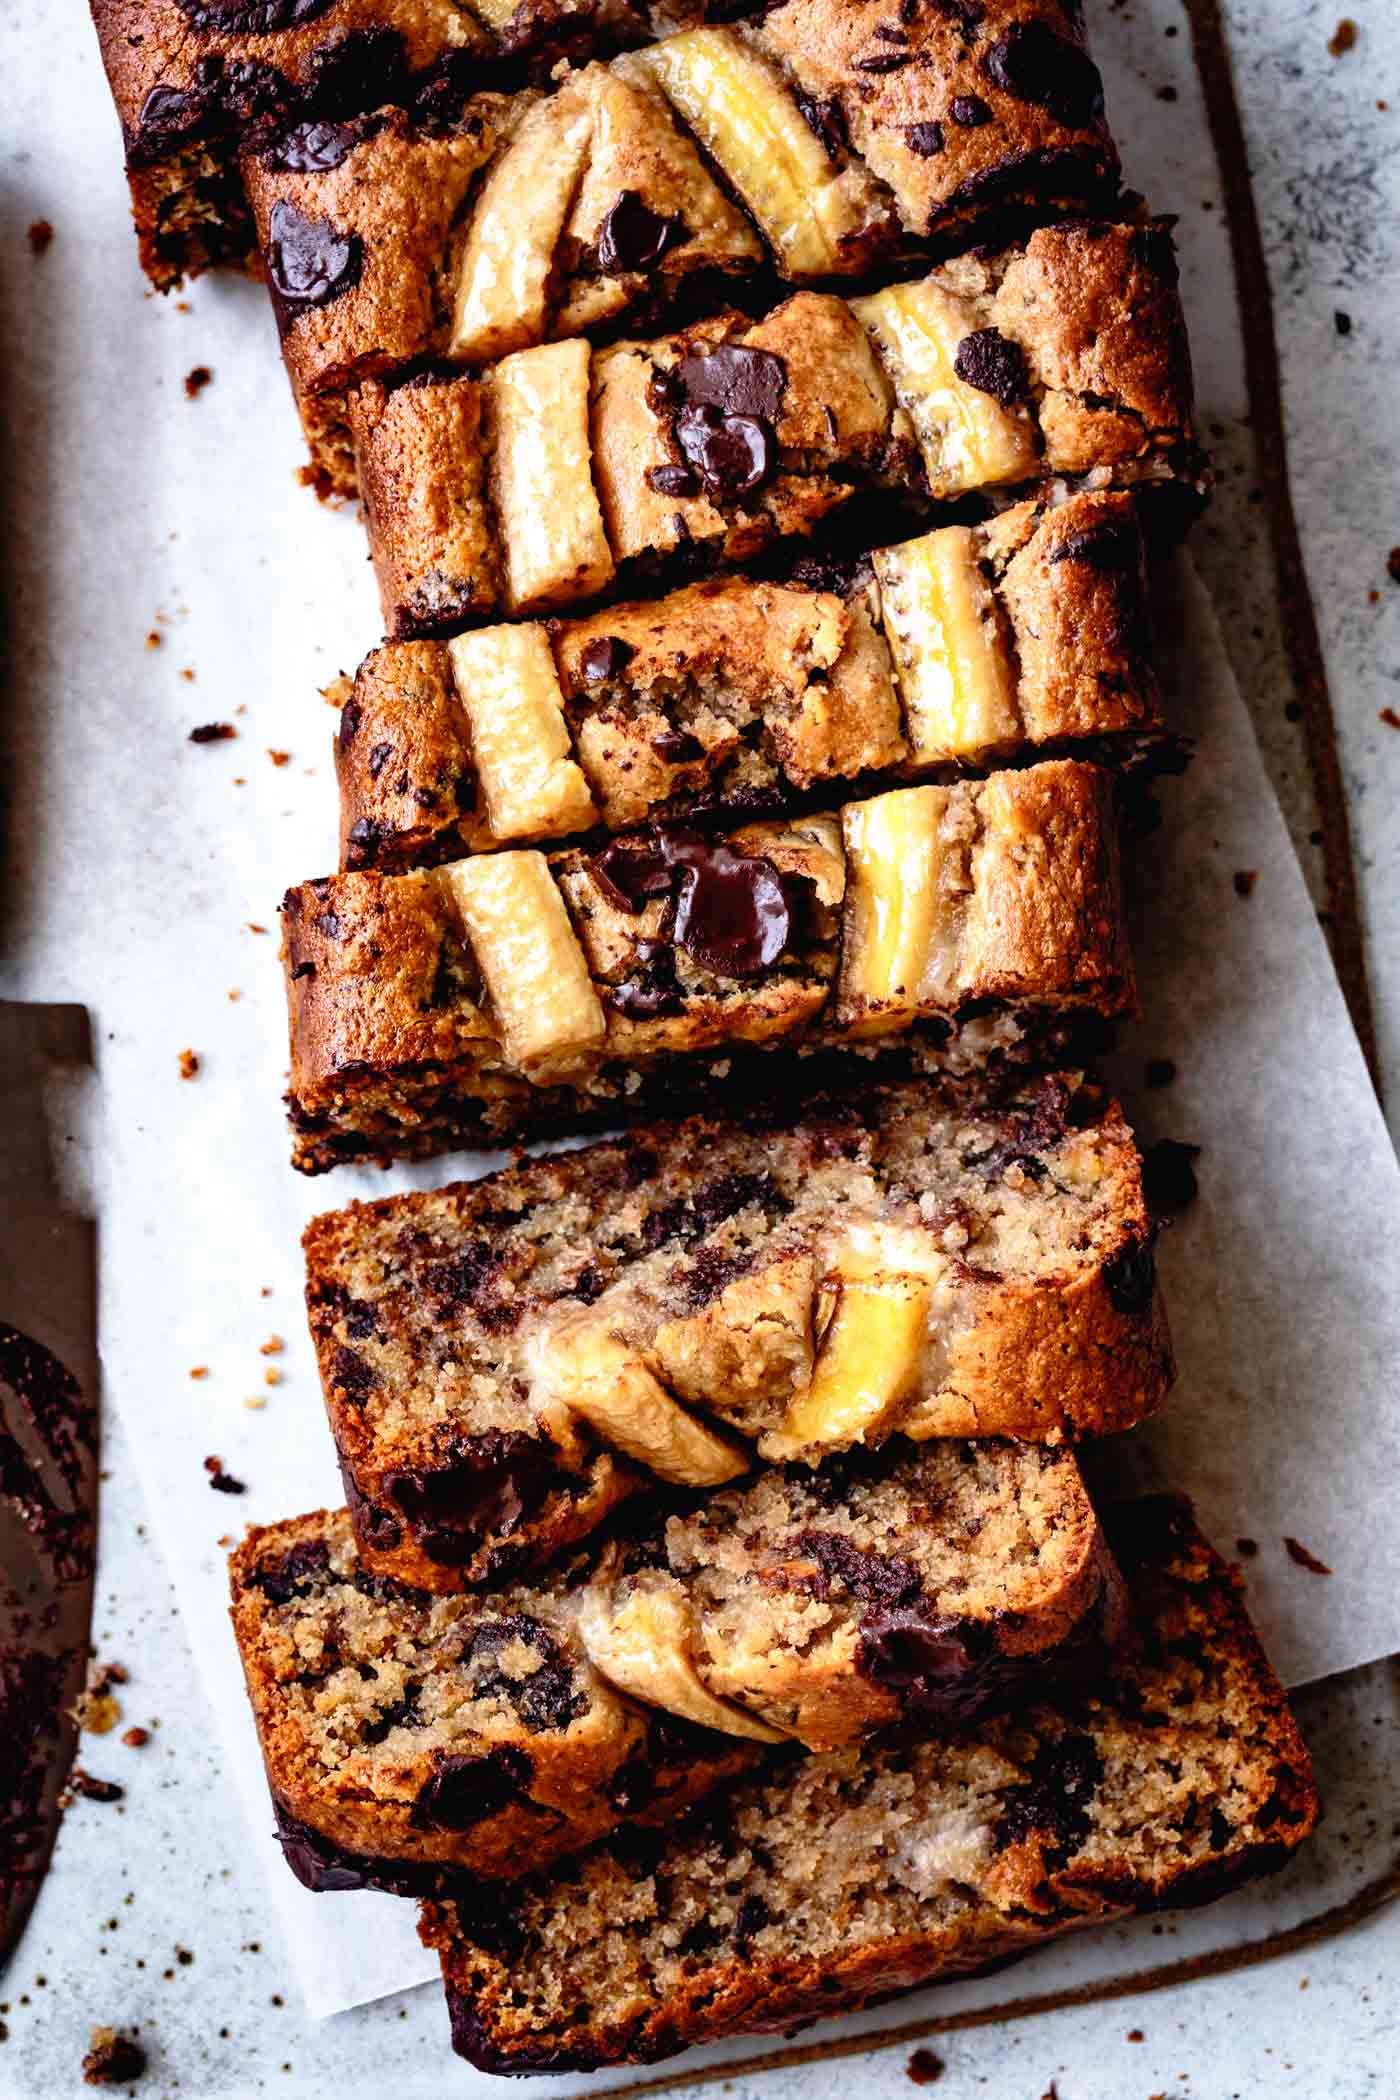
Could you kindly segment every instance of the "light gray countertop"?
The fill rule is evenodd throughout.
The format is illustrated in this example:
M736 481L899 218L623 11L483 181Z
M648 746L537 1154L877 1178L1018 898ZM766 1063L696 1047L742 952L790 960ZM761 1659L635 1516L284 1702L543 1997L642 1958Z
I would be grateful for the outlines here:
M146 1524L121 1428L109 1425L96 1652L127 1665L123 1720L152 1728L146 1747L127 1749L117 1733L83 1742L83 1763L128 1789L120 1804L75 1803L29 1930L0 1993L0 2095L65 2100L84 2091L79 2065L94 2024L139 2028L152 2062L138 2093L321 2100L328 2092L434 2094L453 2088L441 2004L426 1990L314 2024L302 2016L199 1692L176 1603ZM1274 294L1295 508L1327 662L1356 859L1381 1062L1393 1115L1400 1100L1400 734L1379 713L1400 703L1400 584L1387 577L1386 556L1400 541L1400 416L1393 398L1400 357L1400 19L1391 0L1346 0L1360 29L1355 48L1335 60L1327 51L1340 9L1303 0L1230 0L1224 9ZM1232 1973L933 2037L939 2100L991 2093L999 2100L1147 2100L1153 2095L1341 2100L1394 2092L1400 1909L1391 1906L1341 1934ZM1318 823L1274 600L1272 562L1243 398L1233 374L1206 361L1201 400L1221 476L1216 500L1193 540L1306 871L1320 883ZM1400 1723L1389 1670L1378 1668L1303 1695L1301 1715L1320 1763L1329 1812L1325 1833L1300 1869L1330 1901L1344 1900L1383 1864L1400 1817ZM1146 91L1189 92L1192 62L1186 15L1130 3L1097 8L1097 47L1113 42ZM907 2093L908 2040L862 2058L818 2057L765 2075L760 2090L791 2100L833 2100L853 2086L873 2096ZM1222 209L1215 173L1185 152L1170 181L1154 180L1154 203L1181 212L1190 309L1232 298L1228 281L1203 281L1192 229ZM33 139L7 165L6 246L22 248L25 221L42 210L43 166ZM0 65L44 62L46 8L37 0L15 0L0 33ZM1035 1963L1015 1972L1014 1991L1035 1990ZM98 348L101 316L73 316Z

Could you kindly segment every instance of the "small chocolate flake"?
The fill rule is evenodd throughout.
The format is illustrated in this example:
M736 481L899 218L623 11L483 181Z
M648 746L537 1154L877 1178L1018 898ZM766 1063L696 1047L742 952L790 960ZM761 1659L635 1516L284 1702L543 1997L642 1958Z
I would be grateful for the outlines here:
M1237 895L1245 899L1251 898L1257 883L1259 873L1255 870L1236 870L1233 876L1233 886Z
M856 70L873 75L888 75L910 64L912 54L905 51L877 52L854 62Z
M36 257L43 255L52 243L54 236L54 226L46 219L41 218L31 222L27 230L27 239L32 254Z
M1253 1558L1257 1556L1260 1549L1257 1541L1250 1536L1240 1536L1235 1542L1237 1552L1244 1558Z
M624 669L635 653L634 648L617 636L604 636L591 641L584 649L581 660L582 675L586 683L595 684L616 678Z
M246 1492L246 1484L224 1470L222 1459L215 1454L206 1457L203 1463L212 1489L225 1494L242 1494Z
M195 400L212 381L214 375L210 367L199 365L190 370L183 381L186 398Z
M912 2052L905 2069L909 2080L917 2085L926 2085L935 2082L943 2075L946 2064L930 2050L922 2047Z
M1315 1575L1328 1576L1333 1573L1332 1568L1314 1554L1300 1541L1294 1537L1285 1534L1283 1543L1290 1559L1297 1565Z
M1400 714L1391 706L1387 705L1378 710L1378 719L1387 726L1393 729L1400 729Z
M83 1798L106 1804L124 1799L125 1789L118 1784L95 1777L76 1764L70 1772L68 1784L73 1793Z
M949 106L949 115L955 123L964 128L980 128L993 120L993 112L985 100L977 94L956 96Z
M972 332L959 343L954 360L955 374L965 383L991 396L1004 408L1011 408L1028 393L1029 381L1024 354L1020 346L1003 335L993 326Z
M935 157L943 152L945 145L945 136L942 124L935 120L928 120L907 127L905 135L907 144L911 152L920 157L927 158Z
M1349 314L1342 310L1335 310L1334 315L1334 326L1338 337L1348 337L1352 332L1353 323Z
M227 722L211 722L194 727L188 734L188 741L195 744L205 744L234 739L238 733L234 725Z
M1327 47L1330 55L1338 59L1354 48L1358 38L1357 24L1351 19L1343 17L1339 20Z
M1172 1084L1177 1075L1177 1068L1173 1060L1166 1058L1154 1058L1147 1061L1145 1069L1145 1083L1149 1089L1159 1089Z
M1400 584L1400 546L1395 546L1389 551L1386 564L1387 573L1391 581Z

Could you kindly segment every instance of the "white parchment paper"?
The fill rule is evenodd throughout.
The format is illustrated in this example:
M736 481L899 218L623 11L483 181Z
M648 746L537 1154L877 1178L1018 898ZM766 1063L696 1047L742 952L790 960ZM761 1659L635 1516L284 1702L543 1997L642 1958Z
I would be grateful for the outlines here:
M89 1118L69 1102L65 1160L99 1217L105 1396L127 1423L210 1698L245 1797L248 1828L312 2011L332 2012L429 1976L408 1905L377 1897L311 1898L282 1868L224 1609L223 1541L242 1528L339 1497L300 1301L299 1227L315 1209L484 1166L458 1159L382 1176L347 1172L310 1184L290 1173L279 1105L286 1054L275 910L284 886L334 865L333 719L315 690L378 640L377 613L358 522L321 511L294 482L299 446L263 293L230 277L201 280L180 303L147 295L135 270L112 119L82 9L45 20L47 64L26 89L4 171L7 455L13 672L7 707L10 806L0 903L6 996L82 1000L93 1012L99 1096ZM1166 824L1139 850L1133 902L1147 1018L1120 1065L1145 1133L1198 1142L1203 1199L1163 1243L1162 1264L1183 1376L1168 1412L1122 1456L1191 1490L1217 1539L1254 1538L1250 1591L1275 1660L1295 1683L1400 1648L1393 1491L1400 1336L1400 1181L1298 872L1203 595L1184 569L1161 637L1173 719L1199 742L1197 765L1164 792ZM1150 82L1113 73L1109 18L1099 38L1121 136L1151 139L1157 196L1165 201L1201 168L1199 126L1155 105ZM1217 233L1197 225L1185 261L1199 369L1218 404L1236 383L1218 296L1227 264ZM1158 1094L1137 1086L1147 1055L1172 1057L1178 1080ZM212 1493L203 1461L216 1454L248 1490L239 1498ZM1297 1538L1335 1570L1320 1578L1287 1558L1283 1537ZM41 215L56 225L53 247L32 260L22 229ZM236 740L192 746L188 729L211 719L235 723ZM192 400L182 381L198 365L214 380ZM228 1804L210 1803L211 1823L228 1845ZM200 1056L198 1076L180 1080L179 1051ZM1247 901L1234 893L1237 869L1258 876Z

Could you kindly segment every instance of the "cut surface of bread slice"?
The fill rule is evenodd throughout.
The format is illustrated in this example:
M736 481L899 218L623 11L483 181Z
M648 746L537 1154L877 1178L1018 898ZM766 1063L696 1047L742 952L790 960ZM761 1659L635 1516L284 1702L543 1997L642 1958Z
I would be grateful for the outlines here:
M350 872L299 886L283 900L295 1165L311 1173L355 1157L417 1156L459 1141L584 1128L620 1110L786 1088L814 1056L862 1061L885 1050L949 1071L985 1069L1067 1047L1133 1006L1134 989L1119 896L1117 784L1108 772L1069 760L969 781L898 789L837 812L763 821L721 835L667 824L593 849L488 853L401 875Z
M1025 1952L1068 1930L1216 1897L1252 1875L1281 1866L1314 1827L1318 1802L1306 1749L1245 1612L1238 1576L1211 1551L1179 1503L1125 1504L1109 1528L1131 1592L1141 1647L1120 1688L1077 1702L1054 1701L977 1723L951 1740L852 1750L762 1767L669 1832L612 1839L557 1872L474 1901L425 1909L423 1936L441 1955L455 2048L482 2069L499 2073L560 2072L655 2060L728 2035L780 2031Z
M767 1746L797 1740L821 1749L895 1726L944 1729L1058 1683L1099 1678L1120 1649L1126 1625L1122 1589L1072 1457L1024 1447L944 1443L907 1447L825 1476L768 1474L569 1564L487 1596L434 1597L369 1572L355 1552L346 1514L324 1512L251 1532L230 1563L233 1617L270 1783L293 1868L320 1886L391 1885L422 1893L454 1874L517 1878L626 1821L663 1822Z
M1165 743L1149 649L1144 548L1131 494L1089 491L1017 505L979 526L951 526L785 583L721 577L581 619L484 627L452 640L385 643L362 663L343 709L336 743L343 869L427 867L472 851L743 809L821 806L858 782L953 778L957 769L1060 750L1149 766Z
M732 309L647 341L547 343L517 351L481 376L449 377L433 367L399 387L370 378L353 392L348 409L387 633L394 639L449 635L474 622L530 609L518 579L543 569L562 501L589 520L589 558L553 569L547 603L555 610L583 609L589 600L787 558L812 539L889 537L892 518L913 530L951 500L982 514L1005 508L1008 492L1049 485L1134 487L1156 520L1185 523L1206 486L1193 434L1190 363L1166 225L1084 221L1039 229L1014 248L952 259L922 278L849 300L824 291L802 290L755 319ZM520 418L480 416L473 404L496 396L528 399L530 447L558 465L546 511L509 502ZM586 379L590 405L587 444L580 441L578 400ZM556 378L567 356L577 364L566 389Z
M878 1448L892 1438L1009 1437L1049 1445L1130 1426L1160 1404L1172 1376L1169 1343L1154 1276L1139 1157L1117 1107L1070 1079L1016 1095L942 1082L865 1083L855 1095L755 1107L739 1121L701 1116L512 1167L479 1181L356 1205L315 1218L305 1233L308 1311L332 1430L361 1555L377 1571L430 1589L457 1588L554 1556L595 1529L619 1502L662 1481L711 1489L744 1471L754 1452L819 1469L843 1451Z

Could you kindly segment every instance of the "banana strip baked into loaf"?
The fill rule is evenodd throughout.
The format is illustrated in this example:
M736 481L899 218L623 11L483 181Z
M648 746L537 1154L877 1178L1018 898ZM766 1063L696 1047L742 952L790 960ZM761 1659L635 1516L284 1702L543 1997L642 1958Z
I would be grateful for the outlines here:
M575 621L485 627L455 640L385 643L362 663L342 712L335 753L341 800L341 867L402 871L489 847L705 814L799 807L870 779L936 777L955 768L1065 746L1134 763L1166 748L1149 648L1143 544L1131 495L1106 491L1020 504L979 526L953 525L791 584L720 578Z
M619 1109L776 1089L822 1054L867 1065L890 1050L942 1070L982 1069L1066 1044L1134 1005L1119 893L1115 783L1105 771L1066 760L971 781L900 789L831 813L756 823L720 836L666 824L589 849L499 851L408 874L346 873L299 886L283 899L295 1165L312 1173L355 1157L421 1156L451 1143L581 1128Z
M1092 1088L1051 1078L1020 1097L949 1082L866 1083L856 1095L753 1109L741 1120L698 1117L516 1165L478 1181L351 1206L313 1219L304 1236L309 1320L357 1544L367 1567L426 1589L453 1589L551 1558L595 1529L618 1502L661 1481L696 1490L724 1486L761 1457L822 1467L838 1453L891 1438L1012 1437L1044 1445L1129 1427L1161 1403L1173 1373L1137 1153L1119 1110Z
M1109 1529L1132 1595L1141 1646L1120 1690L980 1721L954 1738L766 1763L669 1832L623 1834L549 1875L424 1911L424 1938L441 1953L455 2047L482 2069L502 2073L561 2072L657 2058L734 2033L780 2031L902 1990L996 1963L1071 1929L1215 1897L1252 1874L1282 1865L1315 1825L1318 1801L1306 1750L1244 1610L1238 1577L1208 1547L1179 1505L1128 1505Z
M878 1457L817 1475L769 1473L575 1563L486 1596L431 1596L365 1570L344 1513L322 1513L251 1532L230 1563L233 1617L288 1860L313 1887L388 1886L422 1894L457 1875L520 1876L626 1821L659 1822L752 1759L760 1744L844 1745L899 1724L917 1733L950 1726L1058 1683L1101 1679L1126 1633L1125 1595L1072 1457L1024 1446L896 1443Z
M423 129L454 122L472 89L499 77L507 84L558 60L630 44L705 21L705 0L422 0L90 0L104 64L122 128L128 181L142 267L162 291L217 263L242 260L254 244L254 227L238 164L240 152L266 146L291 129L305 167L323 166L335 151L341 122L384 104L402 104ZM1082 63L1082 36L1063 26L1068 63ZM1035 69L1047 95L1054 88L1051 71L1040 58ZM742 11L743 0L725 0L725 18ZM1056 187L1075 194L1069 173Z
M747 303L788 286L870 278L972 246L1000 243L1044 220L1113 206L1119 169L1102 116L1101 82L1059 0L997 0L961 12L929 5L898 15L828 0L794 0L749 20L694 28L640 51L568 74L554 91L480 95L453 114L385 108L351 123L301 125L249 154L244 171L289 368L319 468L343 483L344 394L363 379L397 376L431 360L478 367L522 348L736 295Z
M931 505L976 497L984 510L1008 491L1056 477L1137 486L1176 513L1192 508L1201 482L1192 436L1190 370L1169 236L1161 227L1082 222L1037 231L1022 248L955 259L922 279L848 301L829 293L801 291L756 322L731 311L659 339L594 348L578 337L512 353L477 378L424 374L392 390L368 380L351 395L348 410L387 633L398 639L449 633L490 619L569 609L636 584L750 562L840 521L849 532L878 495L879 537L888 537L891 508L926 522Z

